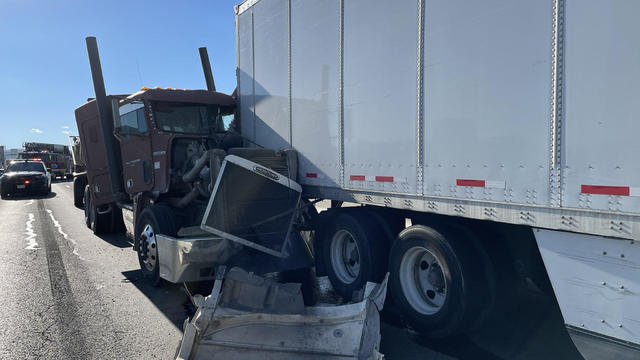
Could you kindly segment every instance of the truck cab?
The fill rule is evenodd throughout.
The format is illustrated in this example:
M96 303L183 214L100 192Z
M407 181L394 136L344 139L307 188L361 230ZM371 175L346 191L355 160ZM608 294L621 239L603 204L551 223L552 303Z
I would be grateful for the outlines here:
M76 117L87 168L88 183L93 185L92 192L94 204L101 205L124 200L132 200L135 195L144 192L151 192L162 195L172 192L176 195L185 191L178 180L193 157L210 148L227 148L241 145L241 138L235 131L235 101L232 96L217 92L202 90L156 89L142 88L139 92L129 95L110 95L112 117L111 128L105 130L112 133L117 147L107 152L103 138L102 129L97 114L97 105L93 99L76 110ZM107 159L109 155L116 156L126 196L122 200L113 192Z
M122 171L125 191L130 195L146 191L153 191L164 194L174 190L181 193L180 184L176 177L184 172L186 163L195 155L200 155L205 149L230 147L238 137L226 134L234 119L235 101L231 96L222 93L199 90L145 89L118 101L118 113L114 117L114 134L120 146Z

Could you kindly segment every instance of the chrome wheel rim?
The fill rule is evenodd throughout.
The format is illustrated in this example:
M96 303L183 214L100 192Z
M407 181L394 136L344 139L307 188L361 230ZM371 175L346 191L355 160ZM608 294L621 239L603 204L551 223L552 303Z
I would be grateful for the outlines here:
M442 308L446 301L447 293L447 285L442 269L442 265L437 257L430 251L423 247L417 246L409 249L404 254L400 265L399 276L401 287L405 297L414 310L422 314L429 315L435 314Z
M139 245L141 258L144 265L149 271L154 271L156 266L157 260L157 249L156 236L155 232L153 228L150 224L146 224L141 232L140 237L140 241Z
M353 235L346 230L338 230L331 239L330 249L331 257L331 262L334 272L340 281L347 284L354 282L359 275L360 271L360 255L358 246Z

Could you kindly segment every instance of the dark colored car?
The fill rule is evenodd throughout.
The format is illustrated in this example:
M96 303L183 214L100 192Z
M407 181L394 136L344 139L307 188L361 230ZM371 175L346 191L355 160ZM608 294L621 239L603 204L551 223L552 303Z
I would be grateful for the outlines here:
M51 189L51 177L43 162L39 161L15 161L8 166L5 172L0 178L0 189L1 197L4 198L9 195L20 193L36 193L45 195L50 193Z

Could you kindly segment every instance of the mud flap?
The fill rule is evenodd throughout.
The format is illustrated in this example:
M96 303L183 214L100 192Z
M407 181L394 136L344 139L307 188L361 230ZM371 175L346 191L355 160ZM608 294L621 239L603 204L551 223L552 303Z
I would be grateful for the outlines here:
M367 283L359 301L344 305L304 306L298 284L279 284L274 280L247 273L238 268L232 268L226 276L217 279L211 294L205 298L199 296L193 297L198 309L191 321L185 321L183 338L178 347L176 359L362 359L380 360L385 357L379 353L380 337L380 322L379 313L382 309L386 295L387 277L379 284Z

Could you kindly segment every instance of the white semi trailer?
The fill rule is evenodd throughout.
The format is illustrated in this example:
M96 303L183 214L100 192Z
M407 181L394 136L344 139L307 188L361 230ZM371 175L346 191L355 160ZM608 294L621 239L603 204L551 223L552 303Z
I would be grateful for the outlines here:
M390 275L390 295L415 328L431 336L445 336L469 330L481 322L488 307L512 287L502 285L500 275L510 271L542 290L548 275L568 332L586 359L640 359L640 207L640 142L636 141L640 128L640 21L640 2L633 0L490 0L486 1L438 0L388 1L342 0L248 0L236 7L238 101L242 134L251 142L270 149L294 148L299 154L298 178L306 198L331 199L335 206L317 217L315 242L317 270L329 276L335 288L347 297L368 280L379 280L388 268ZM341 209L340 202L355 202L366 206ZM535 276L538 263L543 276ZM413 223L405 229L405 218Z

